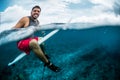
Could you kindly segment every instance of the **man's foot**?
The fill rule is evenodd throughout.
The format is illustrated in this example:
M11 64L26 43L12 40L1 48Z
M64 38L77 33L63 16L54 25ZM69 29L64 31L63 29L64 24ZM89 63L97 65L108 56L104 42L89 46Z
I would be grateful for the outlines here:
M50 63L45 64L45 66L46 66L50 69L55 72L59 72L61 69L53 64L49 62Z

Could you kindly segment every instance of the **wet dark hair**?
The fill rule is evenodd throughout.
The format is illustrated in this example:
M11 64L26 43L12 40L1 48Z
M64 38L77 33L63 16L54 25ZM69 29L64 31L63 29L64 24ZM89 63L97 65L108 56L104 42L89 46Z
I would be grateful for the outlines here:
M40 6L37 5L33 7L32 10L35 8L36 8L40 9L41 12L41 9Z

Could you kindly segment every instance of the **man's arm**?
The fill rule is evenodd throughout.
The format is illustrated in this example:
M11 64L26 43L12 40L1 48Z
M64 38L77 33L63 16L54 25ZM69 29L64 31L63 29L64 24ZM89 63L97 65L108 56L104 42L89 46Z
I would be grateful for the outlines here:
M18 21L18 23L12 28L18 28L27 27L28 25L29 20L28 19L27 17L24 17Z

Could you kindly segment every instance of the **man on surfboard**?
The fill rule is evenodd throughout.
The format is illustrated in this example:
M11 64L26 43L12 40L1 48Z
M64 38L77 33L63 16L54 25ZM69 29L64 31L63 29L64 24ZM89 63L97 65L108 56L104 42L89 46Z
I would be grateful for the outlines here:
M33 35L31 37L18 41L17 45L20 50L25 52L25 53L29 55L31 50L45 63L45 67L46 66L53 71L56 72L60 71L60 68L56 66L49 61L47 56L46 56L44 52L41 48L38 43L38 39L39 40L41 39L39 37L35 37L33 33ZM28 16L24 17L21 19L19 21L15 26L14 28L25 28L31 26L35 26L36 28L39 24L39 22L37 18L39 17L41 10L41 8L40 7L36 5L36 6L33 7L31 11L31 16Z

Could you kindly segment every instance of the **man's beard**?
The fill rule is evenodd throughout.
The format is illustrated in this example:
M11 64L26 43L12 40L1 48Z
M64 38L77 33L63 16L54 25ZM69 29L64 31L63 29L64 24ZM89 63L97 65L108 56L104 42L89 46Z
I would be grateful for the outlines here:
M32 19L36 19L40 16L36 14L35 14L31 16L34 18Z

